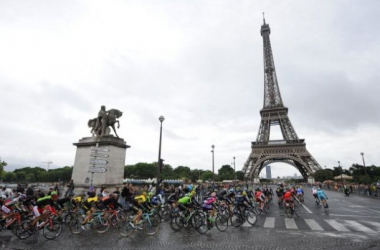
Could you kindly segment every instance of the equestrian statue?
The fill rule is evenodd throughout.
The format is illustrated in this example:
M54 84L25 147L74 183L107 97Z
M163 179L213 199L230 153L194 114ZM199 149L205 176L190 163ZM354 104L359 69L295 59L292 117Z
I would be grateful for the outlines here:
M111 109L107 111L106 112L106 107L103 105L98 113L98 114L97 118L91 119L88 121L88 125L91 129L92 136L102 136L109 135L110 133L110 128L111 126L116 136L116 137L120 138L119 137L116 132L115 127L116 122L118 125L117 129L118 128L120 127L120 123L117 119L121 117L122 116L122 112L116 109Z

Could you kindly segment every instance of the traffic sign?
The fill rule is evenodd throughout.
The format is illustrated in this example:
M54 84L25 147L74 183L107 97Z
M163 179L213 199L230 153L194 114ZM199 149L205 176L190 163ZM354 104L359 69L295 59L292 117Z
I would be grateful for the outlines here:
M101 159L92 159L91 161L90 159L90 164L99 165L107 165L108 163L108 161Z
M93 147L91 147L92 152L93 151L107 152L111 151L107 148Z
M104 173L108 170L106 168L102 167L89 167L89 171L87 172L96 173Z
M107 158L110 156L107 154L100 153L96 152L92 152L91 155L92 157Z

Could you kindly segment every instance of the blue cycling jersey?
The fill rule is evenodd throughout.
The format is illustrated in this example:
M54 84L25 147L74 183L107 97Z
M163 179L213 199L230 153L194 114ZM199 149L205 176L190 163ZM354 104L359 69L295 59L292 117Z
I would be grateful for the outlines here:
M327 199L328 199L327 195L325 194L323 190L318 190L317 193L317 195L320 200Z

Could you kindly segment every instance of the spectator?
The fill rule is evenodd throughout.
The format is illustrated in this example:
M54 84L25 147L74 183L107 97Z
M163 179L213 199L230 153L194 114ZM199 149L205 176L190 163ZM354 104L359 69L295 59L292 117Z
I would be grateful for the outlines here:
M16 192L19 193L23 194L24 192L24 188L19 184L17 184Z
M26 195L28 198L32 198L34 195L34 191L30 184L27 186Z
M75 186L72 178L67 186L68 188L68 189L66 193L65 192L65 197L69 196L70 195L74 195L74 192Z
M102 185L100 189L100 193L101 195L106 188L105 185Z
M56 191L59 197L60 193L58 183L56 183L54 187L54 191Z
M129 184L127 182L123 188L121 194L121 203L124 207L125 206L129 205L129 197L131 193L129 188Z

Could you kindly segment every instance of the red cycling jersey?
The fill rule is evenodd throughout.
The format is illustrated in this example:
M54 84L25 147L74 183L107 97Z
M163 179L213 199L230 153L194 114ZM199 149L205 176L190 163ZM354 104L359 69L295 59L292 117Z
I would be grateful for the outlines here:
M283 199L286 201L292 201L292 192L291 191L288 191L284 194Z

